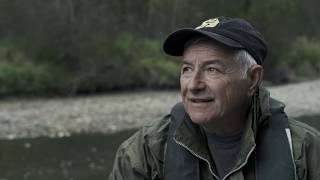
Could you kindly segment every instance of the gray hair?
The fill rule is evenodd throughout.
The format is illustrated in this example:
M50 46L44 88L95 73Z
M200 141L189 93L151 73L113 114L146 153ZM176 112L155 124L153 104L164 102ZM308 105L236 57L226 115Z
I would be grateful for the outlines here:
M236 52L233 59L239 64L240 68L240 78L242 79L246 79L248 76L247 72L250 67L257 64L257 62L255 60L246 50L242 49L237 51Z
M239 49L241 50L236 50L233 55L233 58L238 65L239 63L240 71L240 77L241 79L245 79L249 76L248 75L247 73L249 68L253 65L257 64L257 63L253 57L244 49ZM197 36L189 40L185 43L184 48L185 49L190 46L197 43L205 41L213 41L209 39L209 38L201 36Z

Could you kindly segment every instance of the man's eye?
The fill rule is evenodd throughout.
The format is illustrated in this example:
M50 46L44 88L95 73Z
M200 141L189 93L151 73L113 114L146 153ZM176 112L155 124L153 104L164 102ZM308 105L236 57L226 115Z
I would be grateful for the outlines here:
M208 67L207 70L209 72L217 72L219 70L216 68L212 67Z
M205 70L210 74L217 75L217 74L221 74L223 72L221 70L215 67L209 67Z
M183 67L182 69L182 73L191 72L192 70L192 68L190 67Z

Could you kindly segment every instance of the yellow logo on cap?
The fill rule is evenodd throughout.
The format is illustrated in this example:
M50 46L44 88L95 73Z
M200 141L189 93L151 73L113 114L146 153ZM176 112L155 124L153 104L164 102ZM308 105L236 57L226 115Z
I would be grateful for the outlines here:
M219 20L216 18L212 19L210 19L205 21L199 26L194 29L198 29L206 27L214 27L218 25L219 24Z

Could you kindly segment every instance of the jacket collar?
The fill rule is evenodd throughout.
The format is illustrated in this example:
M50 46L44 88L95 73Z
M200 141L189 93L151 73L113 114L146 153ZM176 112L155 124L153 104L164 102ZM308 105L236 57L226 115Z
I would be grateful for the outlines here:
M197 156L200 156L200 158L205 159L209 161L210 157L207 146L204 132L201 127L191 122L190 118L186 114L184 121L182 121L176 130L174 134L174 140L181 145L182 145L189 151L193 154Z

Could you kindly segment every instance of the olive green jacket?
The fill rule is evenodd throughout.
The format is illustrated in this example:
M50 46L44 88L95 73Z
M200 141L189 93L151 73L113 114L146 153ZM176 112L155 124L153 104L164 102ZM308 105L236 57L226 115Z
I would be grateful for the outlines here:
M146 125L121 145L118 150L115 160L113 169L109 177L109 180L151 180L163 179L164 171L163 173L166 145L166 140L170 123L170 114L164 118L160 120L152 122ZM320 133L313 128L303 123L290 119L289 124L291 135L293 156L295 164L296 179L301 180L320 180ZM251 110L248 116L248 120L244 132L241 149L235 167L223 178L226 180L255 180L254 170L254 166L251 165L254 160L254 156L256 144L255 141L255 136L260 124L267 123L270 112L269 93L264 89L260 89L260 94L258 100L253 102ZM217 176L210 173L215 171L208 168L213 168L208 165L202 170L204 179L217 179ZM188 130L181 126L175 135L184 137L189 136ZM208 146L197 144L201 142L190 136L190 143L186 146L192 146L196 145L205 148ZM209 158L206 162L210 162Z

